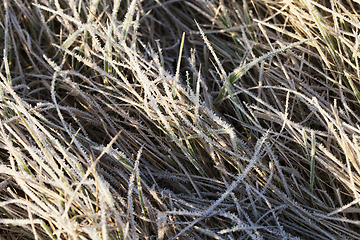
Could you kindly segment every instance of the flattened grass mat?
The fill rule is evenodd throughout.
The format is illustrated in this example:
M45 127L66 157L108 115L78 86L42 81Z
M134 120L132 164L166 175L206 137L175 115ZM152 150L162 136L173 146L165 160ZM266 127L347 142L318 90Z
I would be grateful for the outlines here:
M265 0L142 0L2 0L0 8L0 239L202 239L360 239L359 217L360 187L360 66L360 6L357 0L312 0L279 1Z

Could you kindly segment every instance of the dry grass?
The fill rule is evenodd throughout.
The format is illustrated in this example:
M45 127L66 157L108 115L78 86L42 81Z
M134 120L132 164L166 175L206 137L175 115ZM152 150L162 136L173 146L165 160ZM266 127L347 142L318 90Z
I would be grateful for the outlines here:
M0 151L1 155L0 176L0 238L9 239L360 239L360 146L360 69L359 65L360 25L360 5L356 1L332 0L269 1L265 0L242 1L214 0L165 1L51 0L4 0L0 8L0 44L1 48L0 89Z

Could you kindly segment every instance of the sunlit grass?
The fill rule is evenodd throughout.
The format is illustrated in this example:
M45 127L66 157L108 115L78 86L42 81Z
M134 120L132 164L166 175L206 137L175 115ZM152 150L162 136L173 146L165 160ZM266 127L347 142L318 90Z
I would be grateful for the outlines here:
M17 239L359 239L360 139L359 55L360 5L355 1L184 1L57 0L47 1L5 0L0 9L0 97L0 188L1 238Z

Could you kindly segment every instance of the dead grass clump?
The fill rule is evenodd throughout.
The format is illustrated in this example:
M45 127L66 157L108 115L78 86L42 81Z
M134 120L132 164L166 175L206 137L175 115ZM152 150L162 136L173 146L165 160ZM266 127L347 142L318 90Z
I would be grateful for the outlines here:
M17 239L285 239L359 239L360 136L359 119L359 18L360 6L354 1L201 1L115 1L63 0L47 1L5 0L0 10L0 41L2 62L0 72L0 154L1 237Z

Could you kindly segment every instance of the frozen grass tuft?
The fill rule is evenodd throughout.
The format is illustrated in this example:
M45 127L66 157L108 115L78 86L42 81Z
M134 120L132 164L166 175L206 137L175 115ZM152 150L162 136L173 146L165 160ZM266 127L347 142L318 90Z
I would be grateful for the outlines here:
M0 210L1 238L12 239L360 239L360 163L360 127L359 59L360 5L355 1L193 1L45 0L4 0L0 8L0 37L1 55L0 78Z

